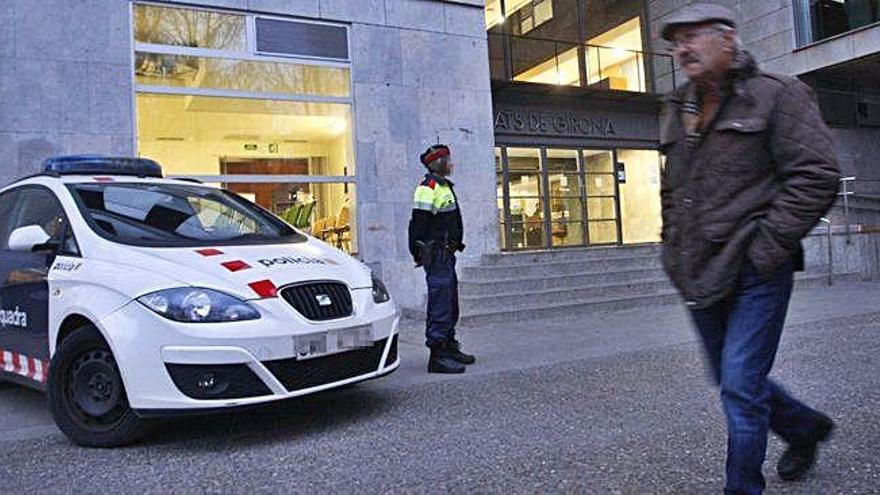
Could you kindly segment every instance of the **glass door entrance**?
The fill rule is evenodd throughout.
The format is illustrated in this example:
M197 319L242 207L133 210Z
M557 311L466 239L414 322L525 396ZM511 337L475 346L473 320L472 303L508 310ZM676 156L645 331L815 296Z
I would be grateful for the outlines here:
M660 163L659 154L652 150L607 150L507 147L498 147L496 151L497 192L502 245L505 250L544 249L567 247L659 242L660 223L659 176Z

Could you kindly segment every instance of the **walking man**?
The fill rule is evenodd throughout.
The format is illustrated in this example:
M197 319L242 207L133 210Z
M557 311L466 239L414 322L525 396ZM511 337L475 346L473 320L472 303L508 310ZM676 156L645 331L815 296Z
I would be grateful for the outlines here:
M762 470L769 428L789 444L777 467L778 475L787 481L804 476L814 463L818 444L829 436L833 427L831 419L794 399L778 384L768 378L778 347L793 283L793 272L803 268L801 240L831 206L836 196L839 174L832 141L810 89L796 78L760 72L752 56L742 49L732 11L718 5L696 4L686 7L663 24L662 37L673 44L675 57L690 82L666 97L661 119L661 149L667 159L662 179L663 263L666 271L684 298L704 345L714 380L718 384L728 427L726 494L761 494L765 486Z
M464 250L462 217L452 183L448 178L453 170L450 150L446 145L438 144L427 149L420 157L421 162L427 169L427 173L416 189L414 197L414 206L409 226L409 249L417 266L424 267L428 289L426 328L426 344L430 350L428 371L435 373L464 373L466 364L474 364L475 356L461 352L459 343L455 337L455 327L459 318L458 287L455 253Z

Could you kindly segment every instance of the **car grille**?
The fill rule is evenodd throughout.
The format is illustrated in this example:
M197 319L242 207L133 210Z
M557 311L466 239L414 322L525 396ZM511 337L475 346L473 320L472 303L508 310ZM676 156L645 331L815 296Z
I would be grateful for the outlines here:
M377 371L387 339L374 342L372 346L316 358L309 359L300 361L294 358L279 360L262 362L289 391L299 390L339 381Z
M351 315L353 310L351 294L346 284L335 282L323 282L298 285L282 289L280 296L307 319L315 321L323 321L347 317ZM319 299L327 300L328 297L331 304L321 305Z

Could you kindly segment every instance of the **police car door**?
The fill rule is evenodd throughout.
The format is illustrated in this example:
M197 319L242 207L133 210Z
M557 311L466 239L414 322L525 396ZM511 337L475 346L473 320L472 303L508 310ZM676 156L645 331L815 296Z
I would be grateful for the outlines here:
M48 334L49 290L47 277L49 269L65 236L67 225L63 211L53 192L43 186L22 186L0 196L0 350L4 351L2 369L8 373L37 382L45 382L45 364L49 358ZM35 251L13 251L9 246L10 236L16 229L35 225L41 227L49 236L49 241Z

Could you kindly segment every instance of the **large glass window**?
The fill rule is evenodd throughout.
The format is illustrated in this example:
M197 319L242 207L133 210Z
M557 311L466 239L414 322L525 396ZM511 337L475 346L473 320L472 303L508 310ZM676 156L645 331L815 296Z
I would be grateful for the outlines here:
M649 69L664 75L673 72L674 64L669 54L651 54L644 51L642 2L637 0L546 0L552 15L532 27L533 18L538 9L533 0L489 0L486 6L486 19L489 36L490 67L493 79L557 85L584 86L594 89L639 92L651 91L649 84Z
M876 0L795 0L795 10L798 45L801 46L841 34L849 31L880 22L880 1Z
M659 178L660 164L659 154L653 150L591 150L540 148L498 147L495 152L497 197L503 249L509 250L616 244L659 242L660 220Z
M259 204L294 226L351 253L357 253L354 147L352 141L351 91L350 66L341 60L266 56L254 44L259 42L246 34L255 27L255 16L147 5L134 6L136 106L139 154L161 162L167 175L191 177L222 186Z

